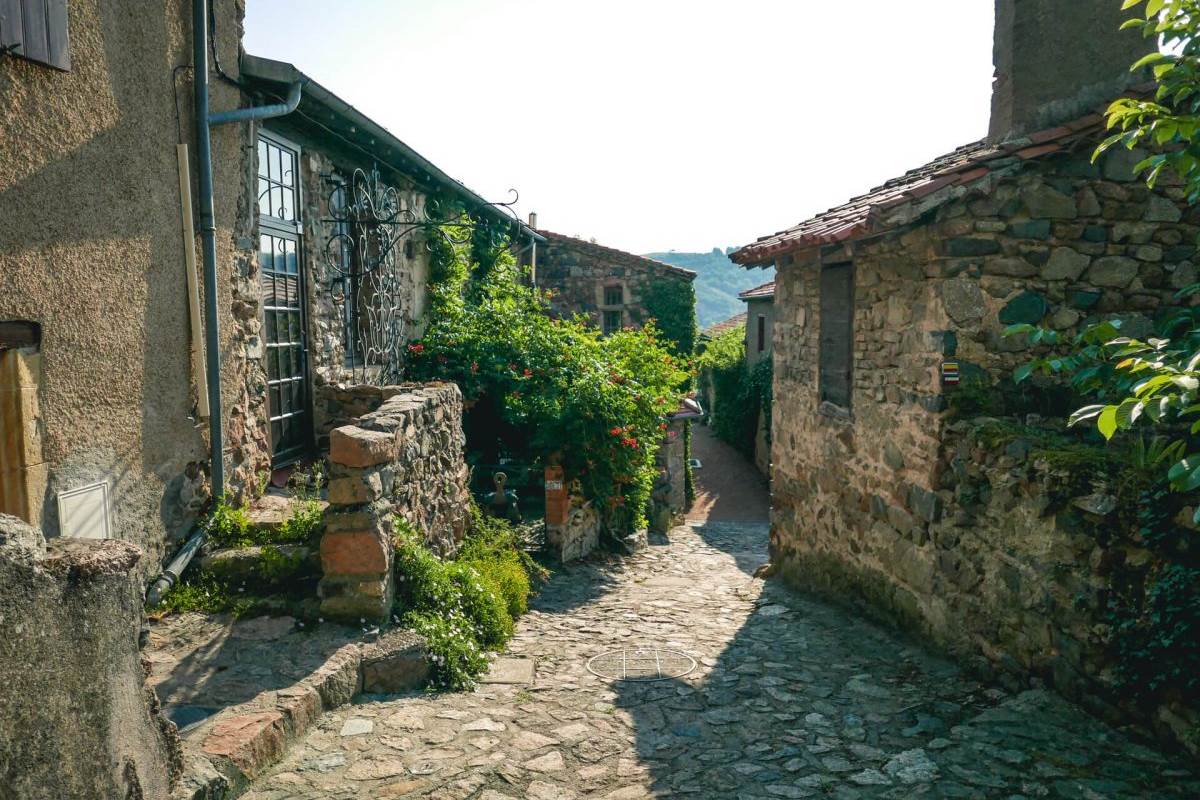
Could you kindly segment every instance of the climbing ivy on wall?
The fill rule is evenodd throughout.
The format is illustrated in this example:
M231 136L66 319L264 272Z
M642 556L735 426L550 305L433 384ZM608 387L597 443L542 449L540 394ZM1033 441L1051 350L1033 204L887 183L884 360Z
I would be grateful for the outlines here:
M675 355L689 358L695 349L697 328L695 291L690 281L661 280L650 284L643 294L643 304L650 318L654 319L663 336L670 344Z
M771 359L762 359L753 370L748 370L745 347L745 327L741 326L726 332L708 344L698 361L702 379L711 383L712 390L710 423L716 436L753 459L760 413L765 413L769 427L772 389L773 369Z

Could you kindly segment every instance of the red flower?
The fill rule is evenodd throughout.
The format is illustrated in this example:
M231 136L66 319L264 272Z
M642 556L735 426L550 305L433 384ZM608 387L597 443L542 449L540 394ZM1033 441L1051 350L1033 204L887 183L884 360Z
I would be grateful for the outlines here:
M425 348L423 344L411 344L408 348L411 353L415 354L419 354L423 352Z
M533 373L531 369L527 368L523 371L523 376L527 378L531 377Z
M620 427L614 427L609 433L614 436L618 436L622 435L623 431Z

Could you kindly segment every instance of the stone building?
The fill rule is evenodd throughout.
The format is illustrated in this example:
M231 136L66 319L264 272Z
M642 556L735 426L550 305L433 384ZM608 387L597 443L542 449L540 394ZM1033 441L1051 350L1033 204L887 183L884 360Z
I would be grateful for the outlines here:
M752 370L760 361L771 358L772 346L772 328L774 313L775 281L742 292L738 295L739 299L746 303L746 353L747 367Z
M449 176L380 125L290 64L246 55L242 61L246 84L269 101L286 95L288 86L299 80L305 88L294 112L264 122L253 133L257 145L258 253L264 297L264 347L270 439L275 467L284 465L326 448L331 427L356 414L340 406L338 385L349 384L387 385L401 382L406 344L422 334L427 307L432 238L444 235L439 225L455 210L465 210L493 223L513 225L517 250L530 249L541 237Z
M692 284L697 273L657 261L583 240L539 229L538 233L545 239L537 248L535 281L538 287L552 291L551 309L558 316L583 315L607 333L631 326L639 326L656 316L654 287L664 284ZM537 225L534 217L530 225Z
M1104 601L1112 586L1111 564L1147 558L1084 536L1097 503L1074 497L1060 514L1047 497L1068 481L1023 445L992 455L978 447L973 423L951 409L969 395L987 404L1005 395L1014 368L1030 358L1028 342L1001 335L1010 323L1047 325L1069 336L1100 314L1124 318L1127 331L1146 333L1149 314L1196 280L1195 243L1200 230L1200 210L1188 206L1178 180L1164 179L1151 191L1131 170L1147 154L1117 150L1093 164L1091 154L1105 135L1103 108L1139 80L1127 67L1154 46L1134 33L1119 33L1121 4L1100 0L1067 4L1048 0L998 1L995 82L991 134L812 219L744 247L731 257L740 265L777 267L774 336L772 560L784 576L806 587L864 601L872 610L917 628L956 654L1007 673L1039 675L1095 710L1122 719L1134 712L1114 684ZM1198 719L1186 698L1162 704L1149 716L1161 733L1186 743Z
M185 534L208 495L207 403L200 308L192 234L180 181L196 180L189 76L191 2L101 4L85 0L69 5L69 16L49 21L67 52L0 56L0 303L0 511L42 526L47 534L126 539L146 552L144 567L153 571L171 541ZM222 0L214 5L213 111L277 102L296 81L303 85L299 107L282 118L212 127L227 491L242 496L273 468L315 454L338 410L324 390L342 382L395 383L406 343L419 334L426 305L430 238L439 235L437 214L454 207L513 224L522 246L535 239L530 230L468 190L372 120L290 65L245 55L241 50L241 1ZM4 41L29 33L17 18L2 18Z

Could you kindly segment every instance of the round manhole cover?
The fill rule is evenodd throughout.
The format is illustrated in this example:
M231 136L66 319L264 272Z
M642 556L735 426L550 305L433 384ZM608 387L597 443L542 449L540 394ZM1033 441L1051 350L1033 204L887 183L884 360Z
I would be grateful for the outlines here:
M611 680L638 681L644 682L664 680L682 677L696 669L696 661L683 653L672 650L658 648L617 649L591 658L587 663L587 668L592 674Z

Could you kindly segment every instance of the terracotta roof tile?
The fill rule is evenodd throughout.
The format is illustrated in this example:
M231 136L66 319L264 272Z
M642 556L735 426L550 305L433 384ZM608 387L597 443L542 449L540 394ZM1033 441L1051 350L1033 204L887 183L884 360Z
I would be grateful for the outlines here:
M672 273L692 280L697 276L695 272L659 261L573 237L544 230L535 231L551 243L557 241L589 253L599 258L618 258L624 261L638 263L642 266Z
M744 312L742 313L704 329L703 335L712 338L719 336L729 331L745 325L749 316Z
M760 299L773 297L775 293L775 281L769 282L742 292L738 295L739 299L746 300Z
M995 144L984 140L964 146L900 177L887 182L868 193L791 228L759 239L732 254L731 259L741 265L754 266L769 263L784 254L849 240L873 231L880 212L928 197L950 186L964 186L985 178L994 171L1060 151L1103 128L1104 116L1092 113L1072 122L1016 140Z

